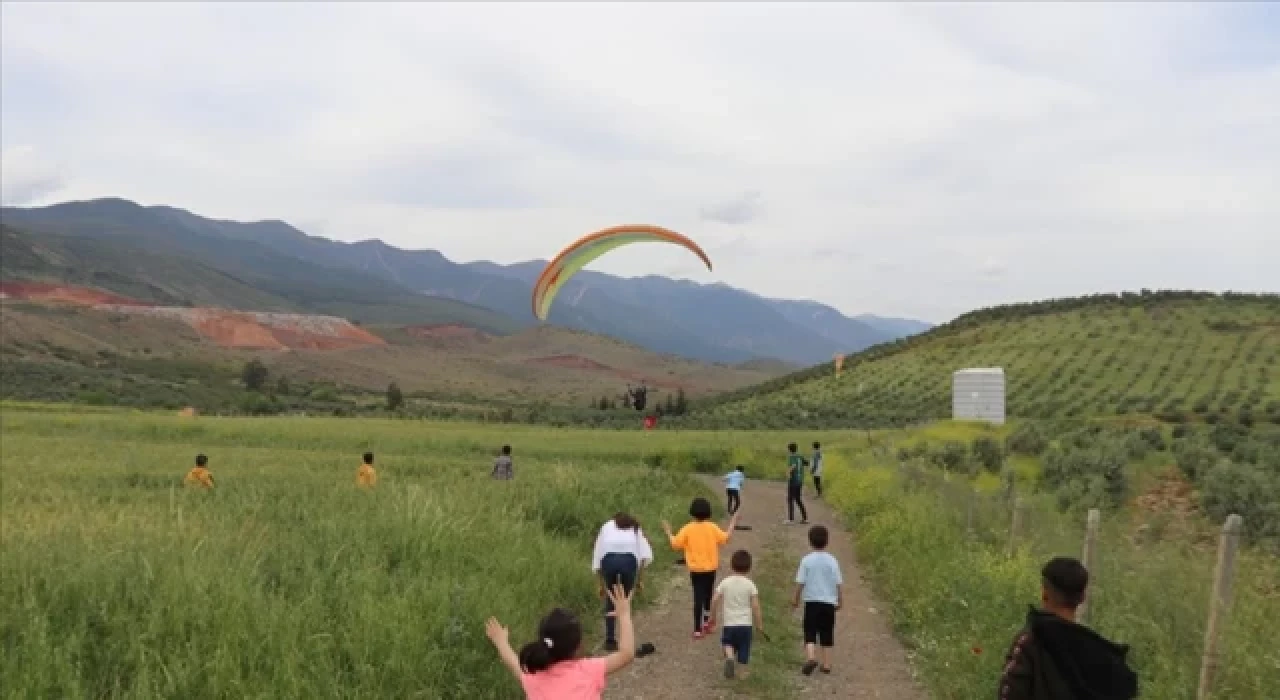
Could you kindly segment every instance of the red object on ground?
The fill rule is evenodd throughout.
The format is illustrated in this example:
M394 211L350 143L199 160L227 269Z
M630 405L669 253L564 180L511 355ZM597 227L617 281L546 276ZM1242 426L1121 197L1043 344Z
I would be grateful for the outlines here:
M644 428L647 430L651 430L656 427L657 421L656 416L647 416L644 420Z

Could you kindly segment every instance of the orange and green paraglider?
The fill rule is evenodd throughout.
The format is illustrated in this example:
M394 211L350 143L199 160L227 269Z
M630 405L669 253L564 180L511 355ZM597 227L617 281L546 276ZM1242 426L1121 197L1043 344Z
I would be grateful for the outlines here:
M695 242L683 235L658 226L646 225L623 225L609 228L586 235L564 249L545 268L535 283L532 298L533 314L541 321L546 321L552 303L558 292L571 277L588 264L611 250L634 243L649 242L673 243L682 246L697 255L710 271L713 267L707 255Z

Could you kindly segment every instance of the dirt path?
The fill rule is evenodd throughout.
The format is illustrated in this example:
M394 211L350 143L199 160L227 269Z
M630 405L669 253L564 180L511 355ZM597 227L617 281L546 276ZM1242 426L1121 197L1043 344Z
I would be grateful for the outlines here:
M755 558L754 581L760 586L768 631L773 642L765 642L757 636L752 649L752 679L746 682L723 679L718 631L702 641L692 640L691 590L686 570L681 566L670 572L652 572L649 585L665 585L656 602L637 617L637 642L653 642L659 651L655 655L640 659L612 679L605 697L636 700L676 700L747 697L776 698L873 698L891 700L924 700L927 696L911 675L903 646L896 639L881 612L886 609L873 598L868 584L862 580L855 560L852 538L839 524L832 511L806 488L806 501L810 524L828 524L832 535L829 550L840 561L845 580L845 606L838 615L832 673L804 677L798 672L803 659L798 618L788 607L796 563L808 551L807 526L785 524L785 487L779 483L749 482L742 496L740 525L752 526L752 530L735 532L724 556L718 581L726 574L728 553L741 547L750 550ZM673 519L673 528L682 524Z

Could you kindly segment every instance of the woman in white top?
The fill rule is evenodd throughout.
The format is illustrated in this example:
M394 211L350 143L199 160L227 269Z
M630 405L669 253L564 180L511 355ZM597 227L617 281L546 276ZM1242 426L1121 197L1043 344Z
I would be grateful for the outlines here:
M615 651L617 647L615 618L609 615L614 611L612 601L602 592L615 583L621 583L628 595L639 584L642 569L653 561L653 553L649 542L642 531L638 522L632 515L620 511L602 526L596 540L593 557L593 571L597 574L604 603L606 640L605 651Z

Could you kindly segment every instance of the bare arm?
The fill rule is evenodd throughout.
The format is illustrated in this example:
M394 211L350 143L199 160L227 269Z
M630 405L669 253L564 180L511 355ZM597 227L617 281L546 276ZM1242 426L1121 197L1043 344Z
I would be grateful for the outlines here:
M804 583L799 583L801 584L796 584L792 598L792 607L796 609L799 605L804 587Z
M519 659L516 653L510 646L507 627L502 626L495 618L491 617L486 621L486 633L496 649L504 665L514 676L519 681L522 675Z
M630 597L621 584L615 584L606 593L613 602L618 629L619 649L605 658L606 675L617 672L631 663L635 655L635 640L630 607Z
M713 595L709 609L711 624L714 628L714 622L717 616L717 612L720 608L723 598L721 592L717 590Z
M843 585L837 585L837 597L836 610L840 610L843 606Z
M726 536L725 542L727 543L732 537L734 532L735 533L740 511L732 515L727 525L727 529L725 530Z
M763 621L763 616L758 595L751 595L751 603L753 614L753 618L756 629L763 632L764 628Z

